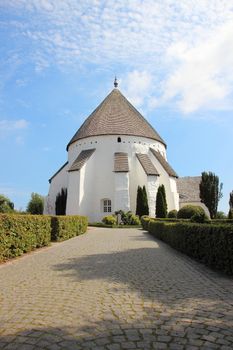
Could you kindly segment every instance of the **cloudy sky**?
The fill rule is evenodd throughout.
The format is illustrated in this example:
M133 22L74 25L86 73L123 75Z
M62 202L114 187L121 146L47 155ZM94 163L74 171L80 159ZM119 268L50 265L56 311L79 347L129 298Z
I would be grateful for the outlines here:
M168 147L167 154L169 161L180 176L200 175L202 171L214 171L223 183L224 196L218 209L227 212L229 193L233 187L233 0L128 0L101 0L0 0L0 155L1 159L0 192L10 197L18 208L25 208L32 192L47 194L49 177L67 160L66 145L84 120L112 89L115 74L120 82L119 88L149 121L167 143Z

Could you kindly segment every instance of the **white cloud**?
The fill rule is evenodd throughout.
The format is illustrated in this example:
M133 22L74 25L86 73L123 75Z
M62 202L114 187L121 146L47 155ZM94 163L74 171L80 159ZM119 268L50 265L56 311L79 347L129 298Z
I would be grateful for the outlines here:
M13 121L11 120L0 120L0 130L4 132L5 131L11 131L15 130L24 129L28 127L28 122L24 119L20 119L18 120Z
M16 132L18 133L27 128L29 124L25 119L12 120L8 120L6 119L4 120L0 120L0 137L5 137L10 134L8 133ZM22 137L19 134L16 138L16 143L22 143L23 141Z
M208 37L202 38L200 42L195 46L190 48L179 42L171 46L168 52L171 62L178 62L176 66L164 84L164 101L178 97L177 105L185 113L189 113L201 108L216 109L228 105L229 109L233 107L227 100L232 92L233 86L233 25L230 23L222 26L216 32L212 32Z
M135 70L131 72L130 72L126 77L122 79L122 89L126 91L127 98L131 101L132 104L138 107L142 106L145 102L146 99L151 96L152 84L152 76L146 71L141 71Z
M37 73L55 66L61 69L72 66L78 69L91 63L97 67L110 67L118 65L117 71L130 72L126 78L122 77L122 83L134 103L140 106L145 103L150 108L154 108L162 103L168 103L171 99L183 113L189 113L201 108L232 108L229 97L233 95L232 60L232 25L233 19L232 2L228 0L198 0L194 1L186 0L175 1L167 0L128 1L120 0L109 0L105 2L98 0L66 0L62 1L52 0L1 0L0 8L11 15L16 14L14 21L2 20L0 24L0 28L8 28L13 38L17 38L19 45L9 51L9 57L16 55L20 65L32 63ZM148 92L156 87L156 91L148 101ZM21 50L22 42L27 51ZM136 84L140 79L140 85Z

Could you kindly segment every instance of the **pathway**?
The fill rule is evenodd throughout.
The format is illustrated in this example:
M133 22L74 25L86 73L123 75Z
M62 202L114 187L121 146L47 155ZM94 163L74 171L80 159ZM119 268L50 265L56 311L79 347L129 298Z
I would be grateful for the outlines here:
M220 276L177 252L140 230L134 229L110 229L92 228L86 234L38 251L0 266L0 349L34 350L45 349L83 349L107 350L134 349L218 349L229 350L233 348L233 279Z

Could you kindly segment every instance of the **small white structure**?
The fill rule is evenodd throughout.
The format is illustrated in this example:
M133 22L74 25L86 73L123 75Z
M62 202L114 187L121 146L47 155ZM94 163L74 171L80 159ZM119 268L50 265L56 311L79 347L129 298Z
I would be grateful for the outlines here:
M117 87L117 83L115 79L113 90L85 121L68 144L67 148L68 154L68 160L50 179L50 188L46 201L45 210L46 214L55 214L55 203L57 195L63 187L67 189L67 199L66 214L71 215L75 214L88 216L90 222L100 221L104 216L120 210L135 212L137 191L138 186L146 185L150 216L155 217L155 204L158 185L164 184L166 191L168 210L179 209L179 197L176 180L178 176L168 163L166 153L166 144L155 130L122 94Z

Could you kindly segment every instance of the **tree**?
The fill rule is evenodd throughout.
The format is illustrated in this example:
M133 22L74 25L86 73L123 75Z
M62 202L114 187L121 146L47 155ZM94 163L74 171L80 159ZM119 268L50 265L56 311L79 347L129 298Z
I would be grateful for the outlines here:
M164 201L164 206L166 214L165 218L166 216L167 218L167 205L166 194L165 187L162 183L161 187L161 191L163 195Z
M0 195L0 213L9 213L14 211L14 206L13 202L9 201L11 200L5 196L1 194Z
M143 195L143 191L141 187L142 186L138 186L137 192L136 207L136 216L137 214L140 218L142 215L142 209Z
M35 215L39 215L43 214L44 205L44 201L43 196L40 195L36 193L32 193L31 196L31 198L27 206L27 210L26 211L31 214Z
M159 218L163 218L167 217L167 210L166 195L164 185L160 185L158 188L157 194L156 197L156 217Z
M143 196L143 214L141 215L149 215L149 210L148 201L146 189L145 185L144 185L142 190Z
M233 191L231 191L229 201L229 208L230 206L228 217L229 219L233 219Z
M143 188L140 186L138 186L137 193L136 211L136 215L137 215L140 217L144 215L148 215L149 214L149 210L148 203L147 194L145 186L143 186Z
M208 172L202 172L202 176L201 181L199 186L200 190L200 195L201 201L205 204L209 211L211 219L215 218L217 213L218 204L220 199L222 196L222 188L223 184L219 182L219 178L215 174L211 172L207 173Z
M56 197L55 208L56 215L66 215L66 211L67 195L67 189L62 187L61 192L58 193Z

